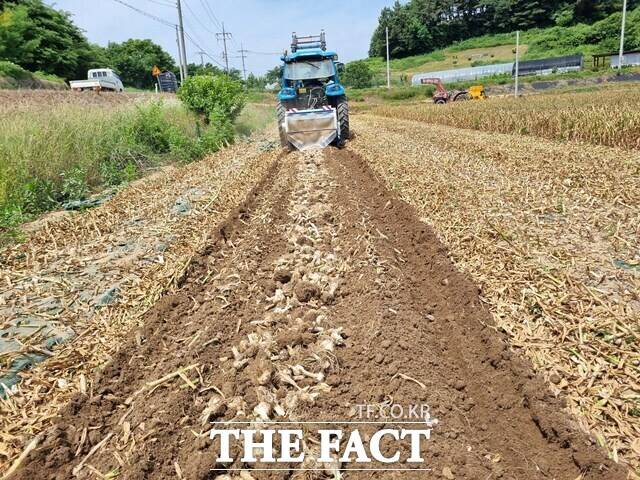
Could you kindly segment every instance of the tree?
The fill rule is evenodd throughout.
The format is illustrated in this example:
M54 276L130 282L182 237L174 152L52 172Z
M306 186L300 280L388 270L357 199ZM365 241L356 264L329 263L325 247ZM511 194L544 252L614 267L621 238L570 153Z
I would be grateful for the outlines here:
M265 75L265 79L267 84L279 83L281 79L282 73L282 66L279 65L268 71Z
M243 109L245 102L244 89L242 83L232 79L225 74L215 76L209 75L191 76L184 82L178 92L178 96L189 109L204 116L209 122L233 122Z
M118 72L125 85L131 86L142 89L152 89L154 81L151 73L153 66L157 65L162 71L169 70L173 71L177 69L172 57L158 45L151 40L130 39L122 43L109 43L105 53L109 66Z
M367 88L371 86L373 78L373 73L366 61L361 60L357 61L351 62L346 65L342 80L345 84L354 88Z
M247 78L246 83L246 87L249 89L260 90L264 89L267 83L265 76L257 76L250 72Z
M59 76L66 79L85 78L88 67L93 66L100 53L100 47L90 45L80 29L73 24L69 13L57 10L45 4L40 0L15 0L1 2L0 9L0 58L13 62L30 71L40 71Z
M606 14L620 11L620 0L410 0L405 3L396 2L390 7L383 8L371 40L369 52L370 56L384 57L386 53L386 31L388 27L390 52L392 58L399 58L429 52L446 47L455 42L482 35L509 32L519 29L542 28L555 24L571 25L588 17L591 23ZM640 0L630 0L632 8Z
M204 65L200 64L188 64L188 71L189 75L195 75L193 76L202 75L218 75L224 73L224 70L215 65L211 63L205 63Z

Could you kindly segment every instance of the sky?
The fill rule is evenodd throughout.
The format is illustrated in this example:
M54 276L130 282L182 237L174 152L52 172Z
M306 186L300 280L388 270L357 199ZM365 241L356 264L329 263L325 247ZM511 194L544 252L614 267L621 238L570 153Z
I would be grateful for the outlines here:
M230 66L241 70L242 64L239 51L241 47L250 51L245 59L247 71L259 75L279 64L282 51L290 46L291 33L295 31L300 35L318 34L322 28L326 31L328 48L337 51L341 61L345 62L366 57L371 36L377 24L377 20L382 7L393 4L393 0L325 0L310 2L290 0L182 0L186 31L198 45L187 39L187 56L190 63L201 63L199 52L201 48L218 62L224 64L222 53L224 45L215 38L215 33L221 31L220 24L224 22L225 30L231 32L232 38L228 43ZM76 24L83 30L90 41L106 47L109 41L121 42L131 38L149 38L159 44L177 59L177 49L175 28L161 23L112 0L45 0L48 4L71 13ZM171 24L177 24L177 11L174 0L121 0ZM211 61L205 54L205 62Z

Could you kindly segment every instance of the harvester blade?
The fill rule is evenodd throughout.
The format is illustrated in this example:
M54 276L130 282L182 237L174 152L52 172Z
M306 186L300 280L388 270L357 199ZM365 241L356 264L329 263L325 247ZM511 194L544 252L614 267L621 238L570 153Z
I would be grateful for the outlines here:
M302 151L312 149L316 149L325 148L333 142L338 134L338 127L336 111L332 108L326 109L304 110L298 111L291 110L286 113L285 120L285 127L288 139L296 148Z

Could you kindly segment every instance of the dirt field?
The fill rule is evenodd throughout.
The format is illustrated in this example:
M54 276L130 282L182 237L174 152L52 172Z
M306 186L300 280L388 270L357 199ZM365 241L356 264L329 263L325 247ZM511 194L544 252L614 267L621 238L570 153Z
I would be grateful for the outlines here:
M133 101L139 101L146 98L155 98L155 94L139 93L122 93L122 94L107 92L98 95L94 92L78 92L50 90L12 90L0 89L0 113L11 112L23 110L47 109L64 105L82 105L92 107L111 107L129 104ZM174 96L167 95L168 99Z
M37 299L57 298L61 310L44 312L77 335L26 374L24 381L0 404L3 423L0 454L18 469L11 479L123 478L127 479L332 478L417 478L405 472L349 472L349 465L323 465L325 472L257 471L235 475L243 463L216 464L217 446L208 437L209 421L247 421L259 425L272 420L341 422L354 416L354 406L364 404L428 404L436 421L428 446L425 478L466 479L626 479L628 468L607 458L614 453L584 431L602 431L608 419L588 417L592 409L574 406L602 376L610 383L614 374L606 369L576 385L562 355L551 358L555 381L527 327L544 336L544 352L567 346L542 327L517 309L498 310L494 280L456 240L467 236L444 229L447 212L435 207L448 205L449 220L460 220L461 210L484 206L484 197L465 198L458 189L496 166L459 173L447 159L481 167L488 151L453 142L441 144L439 132L419 123L364 116L354 118L356 137L346 150L282 154L266 139L236 146L200 163L143 180L98 209L41 227L39 236L3 254L1 306L6 314L26 316ZM628 408L613 427L625 460L633 461L633 424ZM634 389L633 352L619 368L629 391L614 391L610 404ZM505 136L494 148L503 162L515 157L508 145L519 140ZM117 299L96 309L96 297L117 283ZM308 468L315 468L316 444L311 435L304 444ZM633 334L622 337L606 355L623 355ZM409 169L428 160L428 166L417 180ZM83 305L82 295L93 279L98 287ZM519 273L518 264L504 265L501 271ZM601 309L584 314L602 319ZM583 359L587 348L572 346ZM371 435L374 427L364 424L361 431ZM629 233L621 228L618 236L625 241ZM472 237L461 244L479 246ZM518 237L507 236L517 250ZM489 263L490 251L478 252ZM458 181L448 186L446 173ZM498 185L496 177L482 185Z

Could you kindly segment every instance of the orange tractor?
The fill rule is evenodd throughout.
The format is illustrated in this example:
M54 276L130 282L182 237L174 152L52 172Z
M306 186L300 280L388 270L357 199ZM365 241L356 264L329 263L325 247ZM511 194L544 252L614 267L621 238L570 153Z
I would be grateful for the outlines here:
M433 85L437 88L432 97L434 104L443 104L451 102L471 100L486 100L487 98L484 86L480 85L470 87L468 90L456 90L448 91L440 78L423 78L420 82L424 85Z

